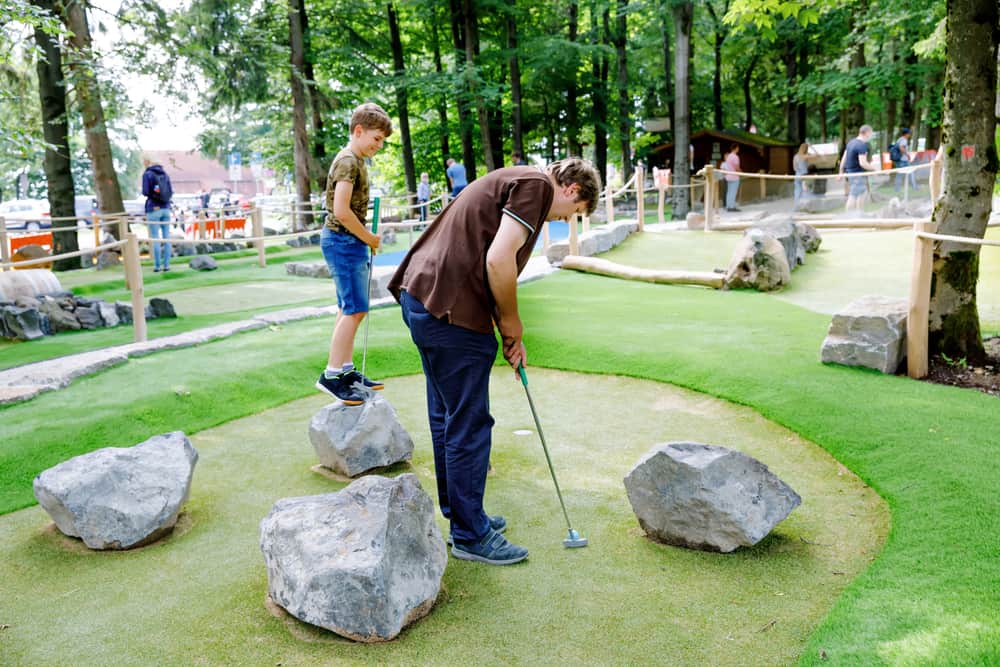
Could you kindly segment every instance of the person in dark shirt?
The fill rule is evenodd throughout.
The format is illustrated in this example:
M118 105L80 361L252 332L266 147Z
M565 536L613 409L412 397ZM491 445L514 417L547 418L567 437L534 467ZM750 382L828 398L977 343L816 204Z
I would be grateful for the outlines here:
M849 187L846 207L847 211L856 210L860 212L863 211L867 190L867 178L864 174L865 171L873 171L877 169L877 164L870 161L868 156L869 150L868 142L874 132L870 125L865 124L860 127L857 137L849 141L841 158L840 175L847 175Z
M574 218L576 214L594 212L601 189L600 178L591 164L576 157L552 163L544 173L527 166L500 168L473 182L440 213L407 254L387 287L400 304L403 317L419 350L426 379L428 414L433 444L439 503L443 515L450 520L454 557L504 566L527 558L528 550L507 541L502 534L507 522L502 516L488 516L483 507L493 422L489 410L488 381L498 348L494 326L499 330L505 359L516 369L526 362L522 324L517 305L517 277L528 261L546 220Z

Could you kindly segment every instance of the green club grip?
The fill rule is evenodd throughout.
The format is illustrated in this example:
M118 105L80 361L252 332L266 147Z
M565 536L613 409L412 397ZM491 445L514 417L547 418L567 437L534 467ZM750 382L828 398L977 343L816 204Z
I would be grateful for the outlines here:
M519 364L518 371L523 385L526 387L528 386L528 381L525 369L523 364Z
M373 210L373 215L372 230L373 234L377 232L380 210L380 197L377 195L374 199Z

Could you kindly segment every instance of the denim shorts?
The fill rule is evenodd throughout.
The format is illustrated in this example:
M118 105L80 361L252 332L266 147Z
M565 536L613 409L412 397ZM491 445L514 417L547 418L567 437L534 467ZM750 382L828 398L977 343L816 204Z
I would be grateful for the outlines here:
M849 174L848 179L850 188L848 194L852 197L858 197L867 193L867 177L864 175L859 175Z
M369 311L368 291L369 275L369 246L353 235L346 232L334 232L328 228L324 227L321 234L321 249L325 260L336 285L338 306L343 314L354 314Z

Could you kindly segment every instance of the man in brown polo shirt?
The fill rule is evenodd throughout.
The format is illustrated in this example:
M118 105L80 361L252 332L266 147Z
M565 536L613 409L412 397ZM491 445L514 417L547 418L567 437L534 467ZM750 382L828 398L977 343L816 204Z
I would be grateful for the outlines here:
M500 331L505 359L515 368L527 360L522 338L523 327L517 308L517 277L526 265L545 220L566 219L594 210L601 188L599 175L590 163L577 157L552 163L544 173L525 166L498 169L471 183L436 219L407 254L388 286L401 305L402 315L419 350L426 378L428 413L433 443L439 502L443 515L451 521L452 554L458 558L500 565L515 563L527 558L528 550L507 541L500 533L507 527L503 516L487 516L483 504L494 420L489 413L488 382L498 348L494 326Z

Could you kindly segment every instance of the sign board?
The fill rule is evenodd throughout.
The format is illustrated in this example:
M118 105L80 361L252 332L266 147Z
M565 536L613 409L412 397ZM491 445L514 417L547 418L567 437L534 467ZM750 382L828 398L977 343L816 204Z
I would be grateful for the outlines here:
M232 151L228 157L229 179L233 181L238 181L242 178L241 155L239 151Z
M256 151L251 154L250 161L250 168L255 180L258 180L262 177L263 169L262 154L258 151Z

